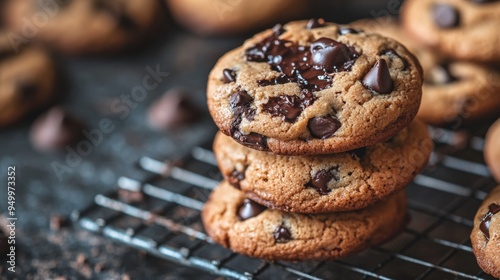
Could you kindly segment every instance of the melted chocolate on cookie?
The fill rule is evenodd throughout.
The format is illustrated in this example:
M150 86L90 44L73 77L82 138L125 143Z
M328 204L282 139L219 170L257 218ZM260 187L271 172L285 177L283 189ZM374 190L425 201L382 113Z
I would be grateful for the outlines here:
M314 92L331 87L332 78L331 74L336 72L349 71L352 66L359 55L353 47L344 44L328 38L321 38L311 43L309 47L299 45L290 41L279 39L280 33L275 31L272 35L266 38L252 47L245 50L245 53L247 61L260 62L265 62L271 65L271 69L283 73L292 82L298 83L301 88Z
M242 204L238 209L238 217L240 221L243 221L257 216L261 213L267 209L267 208L249 199L245 199Z
M494 203L493 203L489 205L488 210L489 210L484 217L481 223L480 224L480 229L488 240L489 240L490 236L489 232L491 220L492 217L499 212L500 212L500 205L498 205Z

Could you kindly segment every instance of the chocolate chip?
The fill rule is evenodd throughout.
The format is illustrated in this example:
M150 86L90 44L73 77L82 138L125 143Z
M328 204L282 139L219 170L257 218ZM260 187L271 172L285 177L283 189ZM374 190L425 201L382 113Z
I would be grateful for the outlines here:
M310 132L313 137L321 139L325 139L330 137L334 135L337 130L341 127L340 121L335 118L331 116L326 116L322 117L317 117L311 118L308 122L308 128Z
M291 80L285 75L281 75L278 77L274 78L270 80L259 80L257 81L259 86L262 87L268 86L281 84L285 84L291 82Z
M454 7L450 5L442 3L434 5L432 13L433 13L433 17L434 21L438 27L447 29L448 28L458 27L460 20L460 15L458 10Z
M153 128L162 131L166 131L173 128L178 127L194 122L201 116L201 112L189 97L189 93L187 91L180 89L171 89L151 105L148 111L148 123Z
M318 65L324 68L327 72L332 72L339 69L345 63L352 59L350 58L351 54L349 48L345 44L326 38L320 38L311 44L310 48L311 54L312 52L311 60L314 65Z
M353 29L355 28L347 27L340 27L338 31L340 35L353 34L359 34L359 30Z
M436 65L430 72L430 74L427 79L426 82L434 85L440 85L449 84L454 82L458 80L458 78L454 77L451 73L449 69L449 65L444 64L442 65Z
M307 92L305 96L301 97L297 96L289 96L285 95L274 97L270 97L267 103L262 105L263 110L269 113L274 116L281 116L284 121L289 122L294 122L304 109L312 104L315 100L311 93Z
M286 243L292 240L292 236L289 230L290 229L288 229L282 225L283 226L280 226L275 230L273 234L274 238L277 243Z
M60 107L54 107L45 114L39 117L34 123L31 129L30 134L32 143L38 150L45 151L51 151L61 149L68 145L74 144L84 137L82 133L86 126L78 119L70 115L67 111Z
M267 138L261 134L255 133L244 134L240 131L236 129L231 129L231 136L239 143L252 148L263 151L267 151L268 150L267 143Z
M306 27L308 29L312 29L322 27L326 26L325 25L325 23L324 19L320 18L321 19L310 19L307 24Z
M235 108L245 106L249 106L253 99L247 92L243 90L244 91L239 91L234 93L229 97L229 101L230 107L234 109Z
M362 82L364 86L372 90L381 94L388 94L392 92L394 87L394 84L389 71L386 61L383 59L379 59L375 64L371 70L365 75Z
M480 224L480 229L488 240L489 240L490 236L489 232L491 220L492 217L499 212L500 212L500 205L498 205L494 203L493 203L489 205L488 210L489 210L483 218Z
M240 221L243 221L257 216L261 213L267 209L267 208L247 198L244 200L242 205L240 205L237 211L238 217Z
M241 189L240 182L241 181L245 179L245 174L238 171L239 170L234 169L229 175L227 181L233 186L238 189Z
M331 169L318 171L306 185L307 187L311 187L315 189L316 189L319 194L324 195L328 194L331 190L328 188L327 184L332 180L338 180L337 173L336 175L337 171L336 167Z
M361 148L349 151L350 154L353 159L355 159L362 160L366 153L366 147L362 147L364 148Z
M223 82L225 83L236 82L236 72L234 70L228 69L224 69L223 72Z

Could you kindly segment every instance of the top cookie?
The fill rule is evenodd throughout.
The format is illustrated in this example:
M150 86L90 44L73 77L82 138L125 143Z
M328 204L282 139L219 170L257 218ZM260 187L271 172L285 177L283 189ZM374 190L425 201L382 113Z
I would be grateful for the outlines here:
M276 154L293 155L309 155L337 153L375 144L388 139L410 123L416 114L421 100L422 72L419 63L407 49L395 41L375 34L368 34L351 28L317 20L293 22L262 32L245 42L243 46L229 52L220 59L210 74L207 92L209 109L215 122L223 133L230 135L241 144L259 150L269 150Z
M162 8L158 0L143 0L139 1L127 0L48 0L44 1L32 0L12 0L6 2L5 8L0 12L5 18L6 25L16 34L10 35L17 42L23 43L31 40L40 41L59 51L72 54L107 53L132 47L142 42L152 34L152 30L159 29L163 21Z
M497 27L500 26L500 2L489 0L410 0L405 2L402 11L402 17L403 23L407 30L424 44L432 47L450 57L458 59L490 63L496 61L500 61L500 34Z

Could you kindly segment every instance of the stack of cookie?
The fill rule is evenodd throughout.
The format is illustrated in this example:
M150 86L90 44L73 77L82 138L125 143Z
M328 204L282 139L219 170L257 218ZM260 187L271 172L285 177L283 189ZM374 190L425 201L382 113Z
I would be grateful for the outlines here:
M202 213L206 231L217 242L238 252L260 258L290 260L323 259L335 259L382 242L398 232L405 222L407 197L403 189L425 165L433 146L424 124L413 120L420 104L422 85L422 72L418 61L402 45L391 39L319 20L293 22L262 32L222 57L210 74L207 92L210 112L221 132L215 137L214 150L218 164L225 179L212 193Z

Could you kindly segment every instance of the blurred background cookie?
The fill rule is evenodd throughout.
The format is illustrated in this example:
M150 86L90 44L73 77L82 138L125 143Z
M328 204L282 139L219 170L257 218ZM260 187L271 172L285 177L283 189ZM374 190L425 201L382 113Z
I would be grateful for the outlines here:
M10 125L20 120L28 114L36 111L48 105L55 98L56 80L56 71L53 62L48 54L39 48L30 46L16 50L11 44L5 34L0 32L0 128Z
M169 10L177 22L193 32L202 35L218 35L239 34L259 29L286 20L299 18L304 14L307 1L297 0L255 0L251 1L235 0L228 1L220 0L166 0Z
M452 0L407 0L403 6L402 11L402 21L407 31L417 39L426 45L433 48L442 54L451 58L472 61L490 63L500 61L500 34L497 29L500 25L500 2L496 1L474 1Z
M480 267L487 273L497 278L500 278L500 195L500 186L498 186L490 192L490 193L482 203L474 219L474 227L470 235L473 251Z
M455 128L494 118L500 116L500 74L496 69L484 65L447 59L422 44L420 40L408 36L396 18L383 17L375 19L365 19L356 21L351 24L367 31L377 33L395 39L408 48L418 59L423 69L424 75L423 93L420 107L417 117L429 124L437 126L451 126Z
M485 160L488 165L493 176L499 183L500 181L500 118L492 125L488 131L485 142L484 155Z
M130 0L81 0L63 1L49 0L45 1L25 0L7 0L3 13L7 27L15 33L16 40L23 43L32 39L43 43L61 52L72 54L107 53L130 48L136 46L152 36L156 30L163 27L164 11L159 1L151 0L134 1Z

